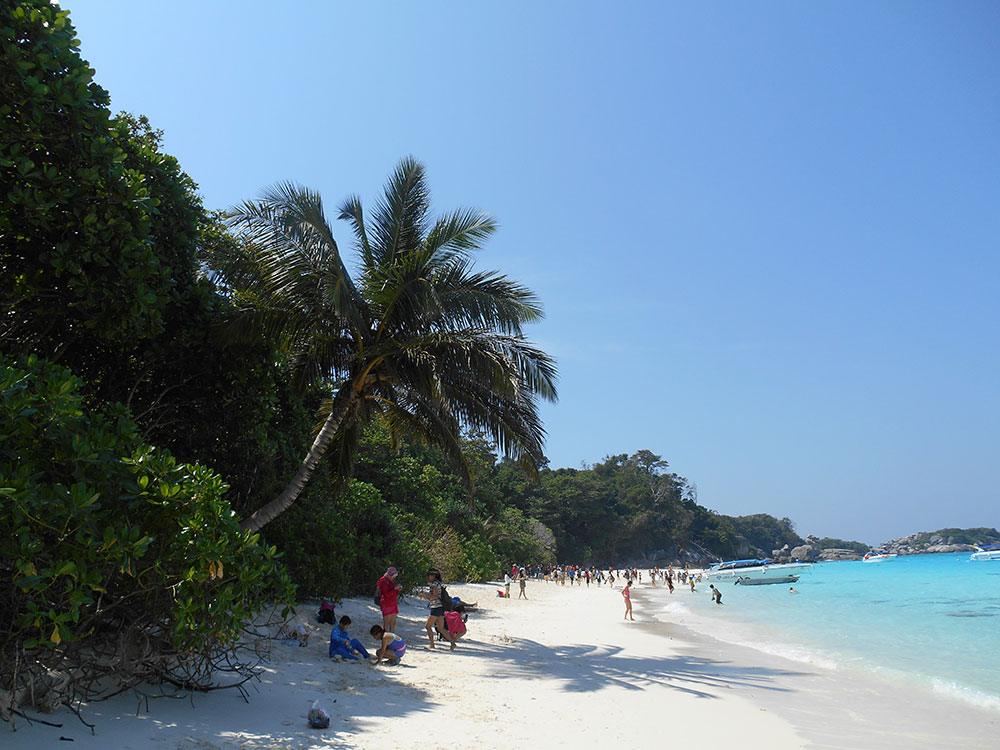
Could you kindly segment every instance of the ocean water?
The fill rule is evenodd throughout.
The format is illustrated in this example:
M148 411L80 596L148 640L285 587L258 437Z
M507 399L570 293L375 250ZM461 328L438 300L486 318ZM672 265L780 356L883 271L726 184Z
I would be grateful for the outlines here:
M794 586L799 594L791 594L787 584L748 587L717 583L723 594L723 606L717 608L709 599L708 581L699 584L695 595L680 586L672 596L658 586L655 597L667 620L689 619L698 629L716 637L825 668L874 671L887 678L915 682L941 694L1000 711L1000 561L971 562L968 553L902 556L881 563L835 562L815 564Z

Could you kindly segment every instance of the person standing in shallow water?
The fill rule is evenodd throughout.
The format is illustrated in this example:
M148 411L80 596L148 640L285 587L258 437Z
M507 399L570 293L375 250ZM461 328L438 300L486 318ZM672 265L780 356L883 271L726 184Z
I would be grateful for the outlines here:
M625 614L623 619L634 621L634 617L632 615L632 604L630 599L632 583L630 579L626 584L622 591L622 593L625 603Z
M714 603L720 606L722 601L722 596L721 591L713 585L709 585L712 592L711 596Z

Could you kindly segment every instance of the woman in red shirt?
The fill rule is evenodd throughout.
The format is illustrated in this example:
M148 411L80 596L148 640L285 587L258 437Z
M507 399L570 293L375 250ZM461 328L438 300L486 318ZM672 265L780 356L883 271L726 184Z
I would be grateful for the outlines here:
M398 594L402 591L402 587L395 580L398 574L396 567L389 567L377 584L377 590L379 598L379 604L383 617L383 627L386 632L394 633L398 612Z

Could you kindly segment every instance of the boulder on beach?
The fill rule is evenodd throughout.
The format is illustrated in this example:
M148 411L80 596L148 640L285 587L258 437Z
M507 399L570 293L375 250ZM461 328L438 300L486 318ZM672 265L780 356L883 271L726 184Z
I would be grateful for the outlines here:
M807 544L798 546L792 549L790 553L791 558L806 561L812 561L816 559L816 549L811 545Z
M855 560L862 558L857 552L851 549L835 548L828 548L820 551L818 557L819 561L832 561Z

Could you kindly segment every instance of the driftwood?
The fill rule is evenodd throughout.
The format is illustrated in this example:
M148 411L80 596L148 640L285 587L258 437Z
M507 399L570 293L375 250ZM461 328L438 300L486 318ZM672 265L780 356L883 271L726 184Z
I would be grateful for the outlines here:
M82 704L105 700L129 691L136 695L140 709L144 702L148 711L149 698L189 696L194 693L230 689L238 690L245 701L249 698L248 686L260 675L262 663L270 656L270 639L284 619L274 609L245 626L237 643L209 645L201 651L183 652L172 647L170 633L152 623L140 628L134 623L113 628L105 621L101 630L73 643L28 649L8 643L0 662L0 718L15 725L18 719L57 727L62 725L32 716L28 712L50 713L65 705L93 733L94 726L85 720L81 712Z

